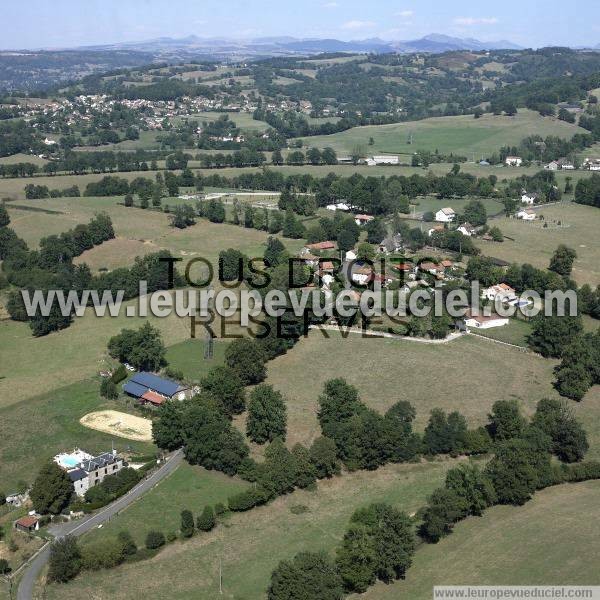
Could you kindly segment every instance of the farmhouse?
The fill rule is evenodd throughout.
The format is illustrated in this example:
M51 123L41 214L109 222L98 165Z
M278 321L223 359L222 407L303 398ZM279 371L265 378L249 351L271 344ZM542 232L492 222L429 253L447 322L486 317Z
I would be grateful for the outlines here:
M470 237L476 233L476 232L475 228L468 222L461 225L457 228L457 231L461 232L464 236Z
M598 158L586 158L584 162L584 168L585 168L591 171L600 171L600 159Z
M377 155L379 156L374 156L366 159L366 163L368 166L387 165L399 165L399 156L395 155Z
M419 264L419 270L422 272L426 272L436 276L442 274L444 270L444 268L442 265L427 261Z
M14 528L18 530L23 532L28 533L39 530L39 519L35 516L29 515L21 518L14 522Z
M575 170L576 166L574 162L565 158L558 160L558 164L561 169L566 170Z
M320 258L310 253L305 253L307 254L301 254L300 258L304 261L307 266L314 267L318 264L319 259Z
M465 318L465 324L467 328L480 329L487 329L506 325L510 322L508 318L493 314L488 316L482 315L472 315L469 311Z
M119 471L124 467L124 461L117 453L115 449L110 452L106 452L94 457L95 456L76 448L72 453L62 453L55 456L53 460L61 467L66 470L69 478L73 483L76 494L80 496L84 496L87 490L101 482L106 476L114 474Z
M440 225L438 225L428 230L428 236L430 237L435 233L439 231L444 231L444 226Z
M516 291L510 286L504 283L499 283L501 284L491 286L483 290L482 297L488 300L493 301L499 298L503 302L509 302L516 299Z
M367 285L371 280L373 276L373 270L369 267L361 267L352 271L352 281L359 285Z
M340 203L326 205L326 209L329 210L334 211L338 210L345 211L349 211L351 207L347 204L342 202L338 202Z
M192 392L190 387L183 386L176 382L162 378L153 374L145 372L141 372L135 374L128 382L123 385L123 390L129 395L138 399L143 405L148 403L156 405L156 397L160 396L162 401L175 399L182 400L191 396ZM147 394L152 391L155 394Z
M319 242L311 244L307 244L303 249L303 254L307 254L316 251L320 251L333 250L336 248L336 244L331 241L322 241L324 242Z
M505 163L507 166L520 167L523 161L521 157L515 156L507 156L505 160Z
M83 462L76 468L66 472L74 485L75 491L79 496L84 496L86 491L90 488L100 483L106 476L114 474L121 470L124 465L124 460L118 455L115 449L111 452L106 452Z
M532 205L538 200L539 196L539 194L535 192L524 192L521 197L521 201L523 204Z
M6 495L6 504L16 507L22 506L29 499L29 495L27 491L21 493L17 492L13 492Z
M355 221L357 225L361 226L366 225L366 224L374 219L374 217L370 215L359 214L355 216Z
M393 269L401 273L408 274L414 273L414 267L412 264L408 263L400 263L392 266Z
M516 215L518 219L529 221L532 221L536 219L536 215L534 211L527 209L522 209Z
M435 220L439 222L451 222L455 219L456 215L455 211L449 207L445 207L436 212L435 216Z

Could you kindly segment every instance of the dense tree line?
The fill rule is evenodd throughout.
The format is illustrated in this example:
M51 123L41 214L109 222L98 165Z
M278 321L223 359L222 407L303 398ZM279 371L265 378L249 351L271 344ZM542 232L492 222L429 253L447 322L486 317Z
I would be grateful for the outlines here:
M499 401L494 404L487 428L494 442L494 456L483 470L474 465L463 465L448 471L444 487L437 489L430 497L427 505L422 511L421 535L430 542L436 542L451 532L455 523L470 515L481 515L486 508L495 504L507 504L520 505L528 501L535 491L554 484L600 476L600 465L593 463L583 463L571 466L565 464L581 461L588 449L588 445L585 432L567 405L557 400L544 399L539 402L533 420L529 424L521 414L516 401ZM549 458L553 452L563 463L554 465Z
M590 178L584 179L580 179L575 187L575 202L580 204L592 206L600 208L600 175L594 173Z

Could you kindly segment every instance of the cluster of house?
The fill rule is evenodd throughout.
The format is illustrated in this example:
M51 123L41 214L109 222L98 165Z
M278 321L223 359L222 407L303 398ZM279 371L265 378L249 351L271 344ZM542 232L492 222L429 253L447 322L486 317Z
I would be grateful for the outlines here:
M600 171L600 158L593 158L589 157L585 159L583 164L583 168L592 171Z
M561 159L551 161L544 165L544 169L552 171L563 170L575 170L579 168L576 162L568 158L559 158ZM582 166L582 168L592 171L600 171L600 158L593 158L589 157L584 159ZM522 165L523 159L517 156L507 156L505 159L505 165L509 166L518 167Z

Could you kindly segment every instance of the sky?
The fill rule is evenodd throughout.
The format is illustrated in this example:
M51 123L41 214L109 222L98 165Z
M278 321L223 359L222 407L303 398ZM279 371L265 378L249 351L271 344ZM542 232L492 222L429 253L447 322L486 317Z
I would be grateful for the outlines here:
M485 41L507 39L526 47L537 47L550 45L593 46L600 44L600 1L593 0L506 0L495 3L469 0L261 0L33 0L2 2L0 21L0 49L80 46L145 40L163 36L184 37L193 34L203 37L251 38L272 36L325 37L347 40L380 37L386 40L410 40L432 33L475 38Z

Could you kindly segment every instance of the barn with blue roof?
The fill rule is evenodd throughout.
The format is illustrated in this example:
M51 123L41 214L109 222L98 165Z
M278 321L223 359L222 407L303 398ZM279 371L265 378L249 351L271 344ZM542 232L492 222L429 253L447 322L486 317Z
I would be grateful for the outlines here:
M174 381L163 378L151 373L145 372L139 372L132 376L130 380L123 385L123 389L125 393L138 399L142 402L157 405L162 404L161 399L171 399L183 400L191 395L191 389Z

